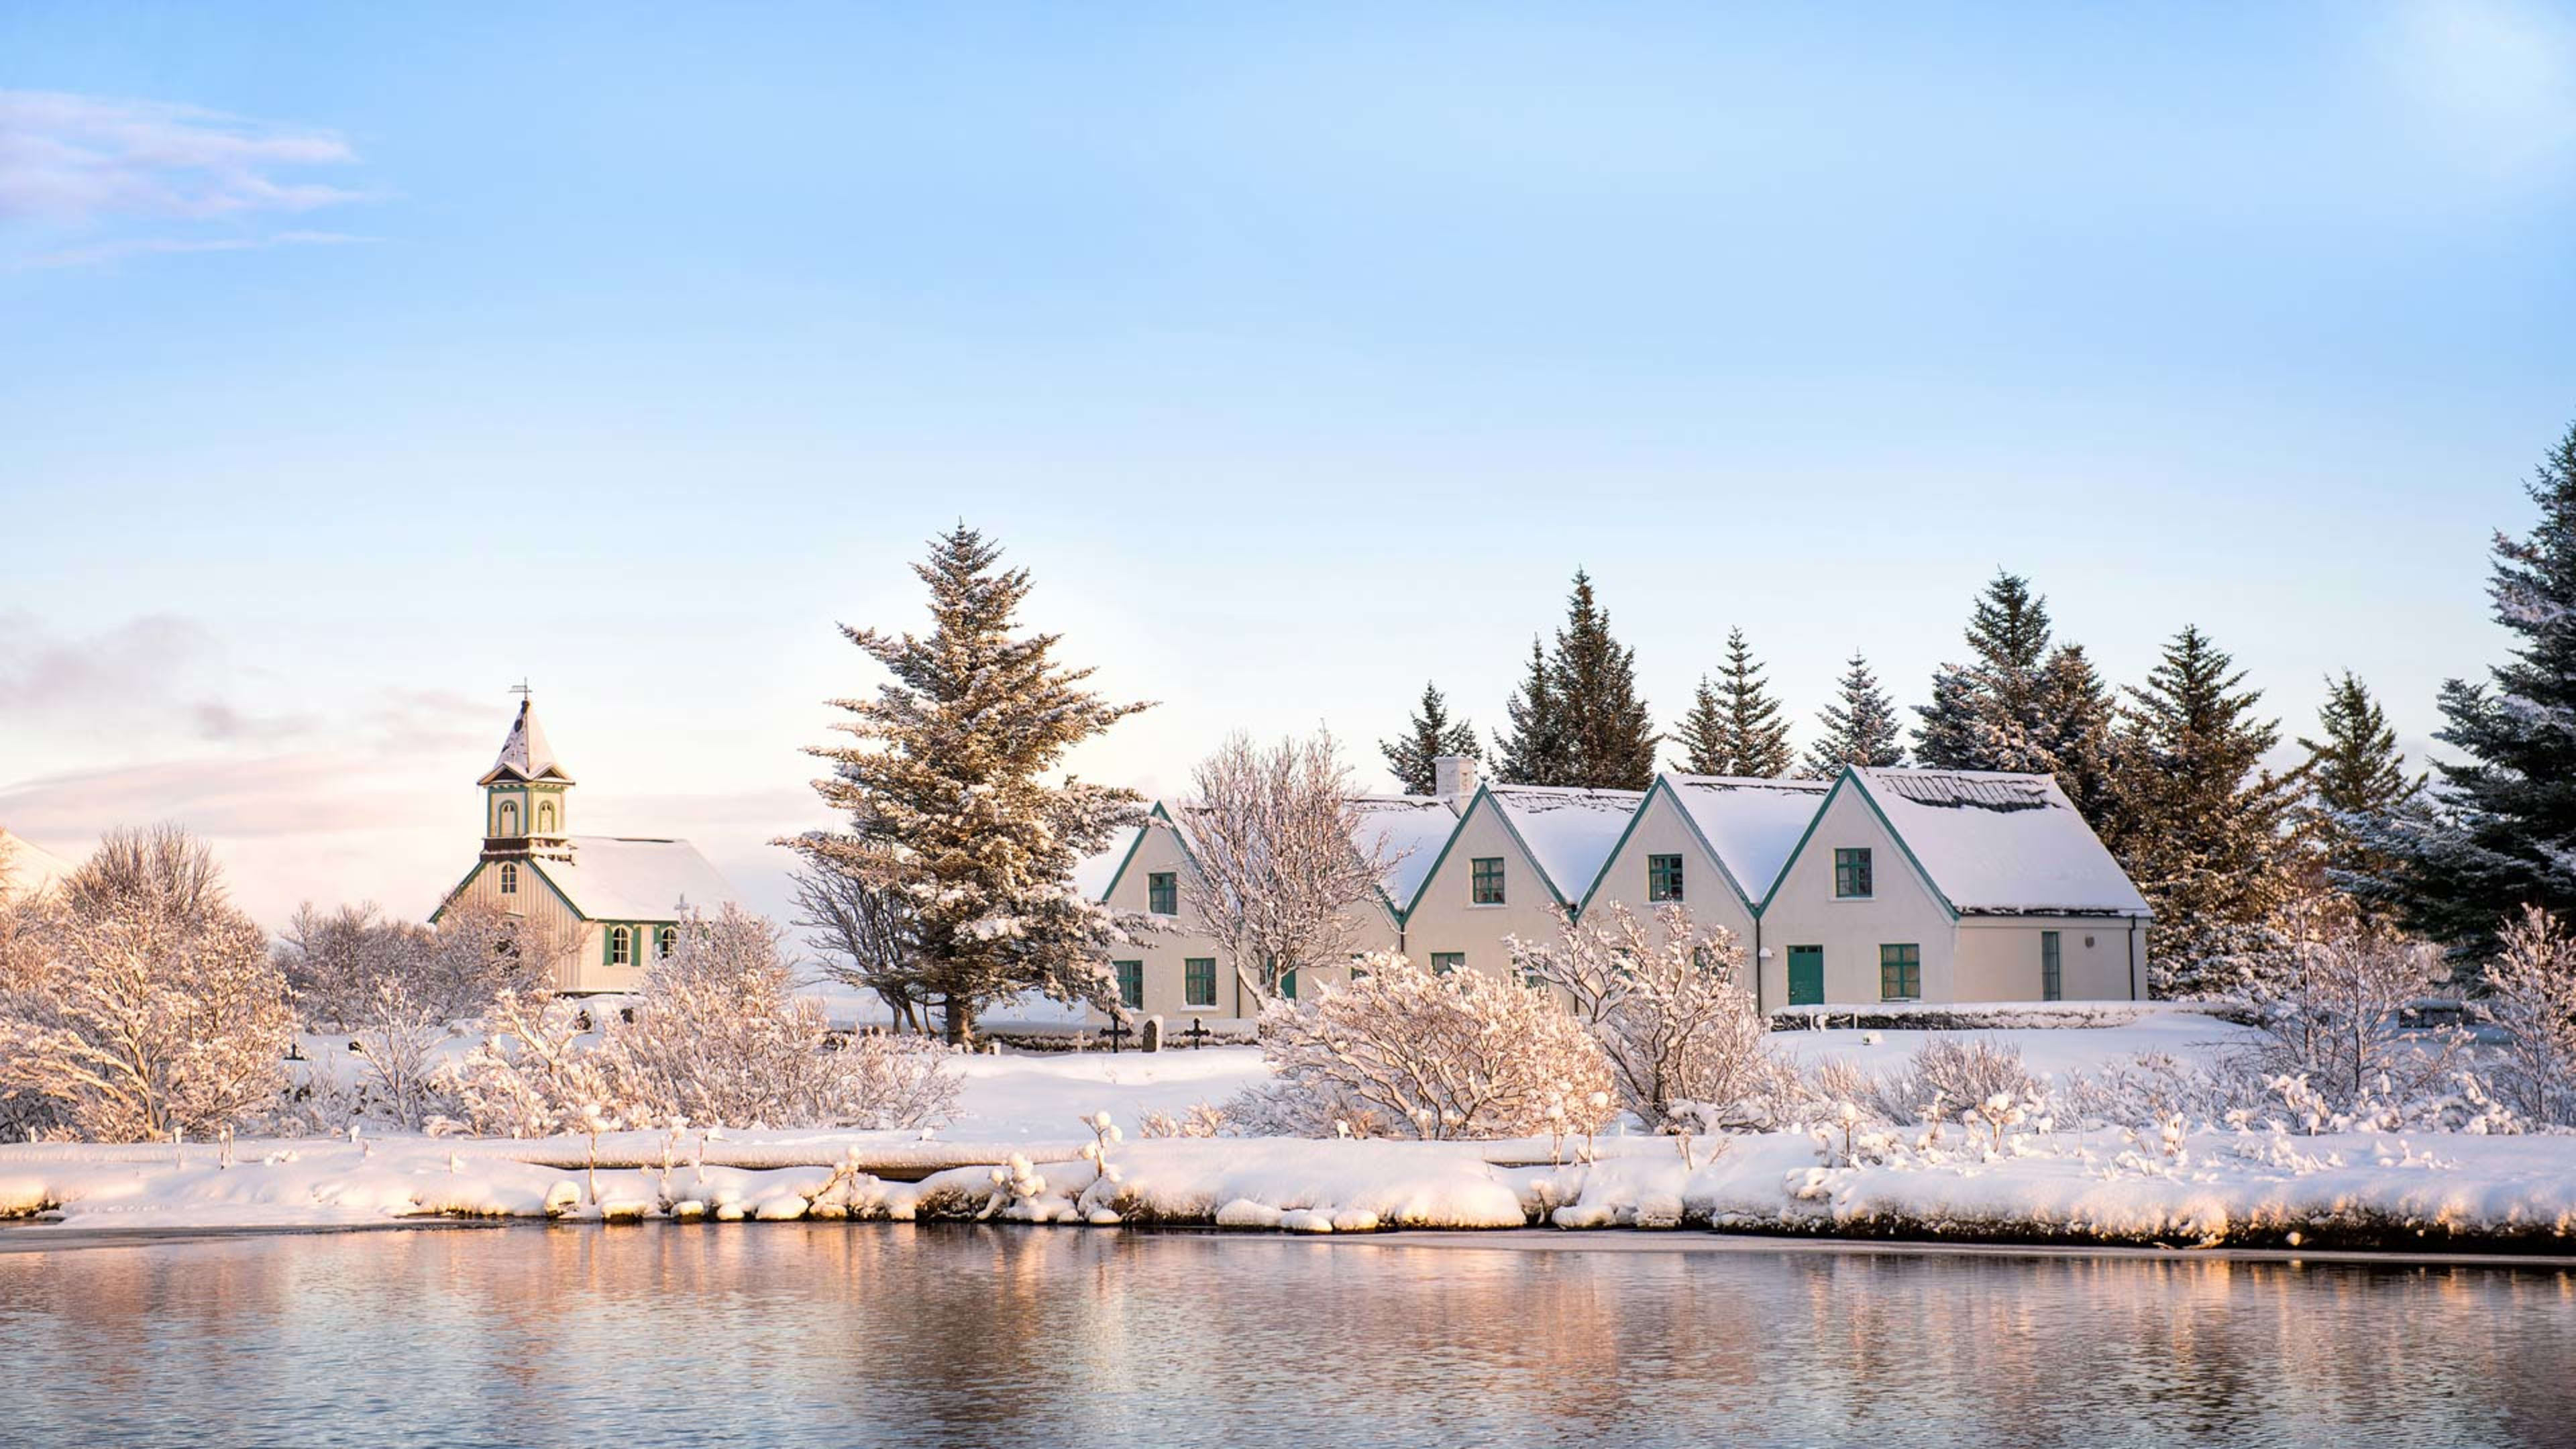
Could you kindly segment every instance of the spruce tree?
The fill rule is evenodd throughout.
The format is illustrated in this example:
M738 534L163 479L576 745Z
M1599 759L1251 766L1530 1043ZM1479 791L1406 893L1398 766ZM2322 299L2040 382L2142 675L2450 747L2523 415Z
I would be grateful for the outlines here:
M1760 664L1753 659L1741 628L1731 629L1727 642L1727 658L1715 689L1703 675L1678 737L1684 749L1684 769L1693 774L1770 778L1786 774L1796 761L1788 741L1788 727L1778 703L1767 694Z
M1906 764L1897 712L1876 680L1863 655L1856 650L1841 681L1840 703L1819 711L1825 734L1807 756L1805 774L1815 778L1831 778L1849 764L1867 767L1897 767Z
M1407 794L1428 795L1436 789L1436 760L1443 756L1460 756L1481 760L1482 754L1477 734L1469 720L1450 720L1443 695L1433 683L1427 682L1403 737L1381 742L1380 748L1389 768Z
M1506 704L1511 733L1497 737L1497 777L1511 783L1643 790L1653 778L1655 746L1659 743L1646 703L1636 696L1633 651L1619 645L1611 634L1607 612L1598 603L1587 575L1579 569L1574 578L1566 625L1557 631L1552 652L1534 640L1529 676Z
M2320 708L2320 739L2300 737L2297 742L2307 753L2308 796L2302 807L2308 844L2326 885L2348 891L2386 877L2392 864L2384 853L2365 844L2363 837L2383 832L2420 798L2426 777L2409 775L2383 710L2357 675L2348 670L2339 678L2327 678L2327 694Z
M1536 785L1562 785L1571 783L1574 768L1571 738L1560 708L1554 674L1542 643L1533 637L1528 676L1505 704L1509 731L1495 736L1496 776L1502 782Z
M2438 778L2430 805L2401 808L2384 828L2363 831L2362 842L2393 857L2387 876L2358 888L2363 898L2397 905L2407 926L2451 945L2455 959L2473 960L2492 953L2493 932L2508 913L2527 903L2564 915L2576 910L2576 730L2576 426L2571 426L2525 489L2541 512L2528 537L2495 536L2490 591L2496 621L2515 636L2508 661L2491 667L2486 682L2446 681L2437 701L2447 723L2433 737L2467 756L2459 762L2433 761Z
M1077 686L1091 671L1061 667L1053 659L1059 636L1014 634L1017 610L1031 587L1026 570L996 570L1002 549L962 523L933 542L931 558L913 569L929 588L933 629L926 637L843 626L844 635L892 674L871 697L830 701L850 717L836 727L855 743L809 748L833 769L814 785L824 802L847 816L848 828L784 840L814 867L902 893L914 908L921 986L940 1003L949 1041L971 1042L977 1013L999 999L1033 988L1065 1002L1115 1003L1107 954L1126 939L1113 915L1073 886L1076 863L1106 848L1115 832L1142 823L1142 802L1134 792L1053 776L1069 749L1148 705L1113 704Z
M1917 707L1916 758L1921 765L1937 768L2049 773L2058 767L2047 745L2053 731L2044 698L2051 642L2051 625L2044 598L2034 593L2025 578L2000 570L1974 605L1965 635L1974 663L1941 665L1934 678L1931 705Z
M2058 785L2088 822L2105 831L2114 817L2112 789L2117 762L2117 702L2080 645L2067 642L2050 653L2039 682L2036 727Z
M2211 995L2260 990L2281 958L2275 928L2279 912L2295 891L2288 824L2303 783L2298 773L2278 777L2259 764L2278 739L2277 723L2254 717L2261 692L2242 689L2244 673L2196 627L2185 627L2166 648L2147 685L2128 689L2115 791L2120 861L2155 913L2150 979L2158 995Z

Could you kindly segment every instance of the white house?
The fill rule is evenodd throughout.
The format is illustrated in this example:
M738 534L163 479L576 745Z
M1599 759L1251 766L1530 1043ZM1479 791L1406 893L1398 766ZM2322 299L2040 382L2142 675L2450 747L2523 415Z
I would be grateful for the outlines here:
M679 923L691 913L715 911L734 901L732 889L693 846L678 839L573 835L569 831L569 792L573 784L525 698L494 764L477 782L486 794L484 836L478 861L431 915L433 924L460 900L485 900L529 921L549 948L551 986L566 994L637 990L647 961L673 950Z
M1455 826L1398 919L1402 949L1414 960L1436 971L1471 969L1500 973L1510 969L1506 937L1545 942L1560 936L1557 910L1574 910L1601 871L1643 800L1641 792L1474 784L1473 761L1442 761L1445 792L1468 792Z

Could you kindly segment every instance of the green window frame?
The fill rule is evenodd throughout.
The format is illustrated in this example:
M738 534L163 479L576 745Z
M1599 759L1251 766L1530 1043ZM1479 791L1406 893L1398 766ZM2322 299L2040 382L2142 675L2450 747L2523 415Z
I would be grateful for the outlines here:
M1471 865L1471 905L1501 905L1506 903L1505 884L1505 863L1502 857L1472 858Z
M659 959L670 959L676 952L679 936L678 928L674 925L663 925L655 932L654 941L656 954Z
M1839 899L1870 899L1874 893L1872 852L1869 847L1835 849L1834 856L1835 897Z
M2042 983L2042 1000L2053 1002L2063 1000L2062 967L2062 941L2060 931L2047 930L2040 933Z
M1149 912L1159 915L1177 915L1177 877L1175 872L1154 872L1148 876Z
M1883 1000L1919 1000L1921 996L1920 948L1917 943L1883 944L1880 949Z
M1216 1003L1216 962L1214 958L1185 958L1185 1005L1192 1007L1213 1007Z
M1116 975L1119 997L1122 1005L1130 1009L1141 1009L1143 1002L1143 962L1139 960L1119 960L1112 963Z
M609 931L606 938L606 964L621 966L632 964L633 959L633 934L627 926L615 926Z
M1430 957L1433 974L1445 976L1464 969L1466 964L1466 954L1462 952L1433 952Z
M1648 898L1650 902L1681 902L1684 898L1683 856L1677 854L1655 854L1648 857Z

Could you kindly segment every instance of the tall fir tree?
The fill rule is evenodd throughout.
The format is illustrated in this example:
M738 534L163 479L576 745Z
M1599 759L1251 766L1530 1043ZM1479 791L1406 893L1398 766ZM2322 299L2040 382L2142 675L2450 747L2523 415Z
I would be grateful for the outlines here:
M825 803L847 816L848 829L784 839L813 866L903 894L916 914L921 985L939 1004L950 1041L971 1042L978 1012L996 1000L1033 988L1065 1002L1114 1003L1108 953L1128 940L1115 916L1072 884L1078 861L1106 848L1116 831L1142 823L1142 802L1135 792L1053 775L1070 749L1148 705L1111 703L1078 686L1092 672L1055 663L1058 635L1015 633L1017 610L1031 587L1026 570L997 568L1002 549L962 523L933 542L931 557L913 569L929 588L933 629L925 637L843 626L843 633L893 675L871 697L830 701L849 717L835 727L855 743L808 749L833 767L814 787Z
M1934 676L1931 705L1917 707L1916 758L1921 765L1937 768L2052 773L2058 766L2047 745L2052 730L2044 699L2051 645L2051 623L2045 602L2022 577L2000 570L1975 603L1965 635L1974 663L1942 665Z
M1695 774L1769 778L1787 774L1796 761L1788 741L1789 727L1776 700L1771 698L1740 627L1727 636L1727 658L1714 689L1706 675L1700 681L1678 737L1684 752L1684 769Z
M1560 706L1554 672L1542 643L1533 637L1527 677L1505 704L1509 731L1497 734L1495 741L1496 776L1502 782L1538 785L1571 784L1574 771L1572 739Z
M1855 652L1840 683L1840 701L1819 711L1824 735L1806 756L1805 774L1815 778L1831 778L1848 765L1871 767L1899 767L1906 763L1898 715L1861 653Z
M2112 792L2117 762L2117 701L2080 644L2065 643L2051 651L2039 681L2036 726L2058 784L2085 819L2101 831L2110 829L2115 817Z
M1381 754L1406 793L1430 795L1436 787L1436 760L1443 756L1459 756L1482 760L1480 740L1470 721L1450 719L1444 695L1434 684L1428 681L1403 736L1380 743Z
M2392 863L2384 853L2364 843L2366 837L2383 833L2421 797L2426 777L2406 774L2403 755L2382 708L2359 677L2348 670L2338 679L2329 676L2319 718L2321 740L2301 736L2296 742L2308 753L2304 770L2309 792L2301 808L2310 855L2325 885L2347 892L2387 877Z
M2245 674L2196 627L2186 627L2169 643L2145 686L2128 689L2114 792L2120 862L2155 912L2149 978L2161 996L2237 994L2265 989L2284 958L2277 928L2281 911L2296 892L2291 817L2304 785L2299 772L2276 776L2259 763L2279 739L2277 723L2254 717L2261 691L2241 689Z
M2398 906L2404 924L2451 946L2455 962L2470 963L2493 953L2494 932L2507 914L2528 903L2562 915L2576 911L2576 426L2572 426L2544 460L2526 491L2541 513L2527 538L2495 535L2489 592L2496 621L2515 636L2508 661L2492 667L2485 683L2451 679L2441 687L2438 703L2447 723L2433 736L2467 758L2432 761L2438 779L2428 808L2400 809L2386 827L2364 833L2363 841L2394 860L2386 877L2357 888L2363 898Z
M1498 740L1498 776L1513 783L1643 790L1652 782L1658 741L1646 703L1636 694L1633 651L1618 644L1586 573L1576 571L1566 625L1556 632L1553 651L1544 651L1534 641L1530 677L1506 705L1512 732Z

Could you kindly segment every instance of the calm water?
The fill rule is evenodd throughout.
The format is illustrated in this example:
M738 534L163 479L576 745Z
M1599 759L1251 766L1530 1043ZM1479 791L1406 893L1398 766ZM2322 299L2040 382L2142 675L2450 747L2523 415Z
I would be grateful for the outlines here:
M2469 1444L2576 1443L2576 1274L2549 1271L1738 1251L1555 1251L1044 1229L819 1224L610 1230L549 1228L257 1237L0 1254L0 1442L36 1444L1001 1444Z

